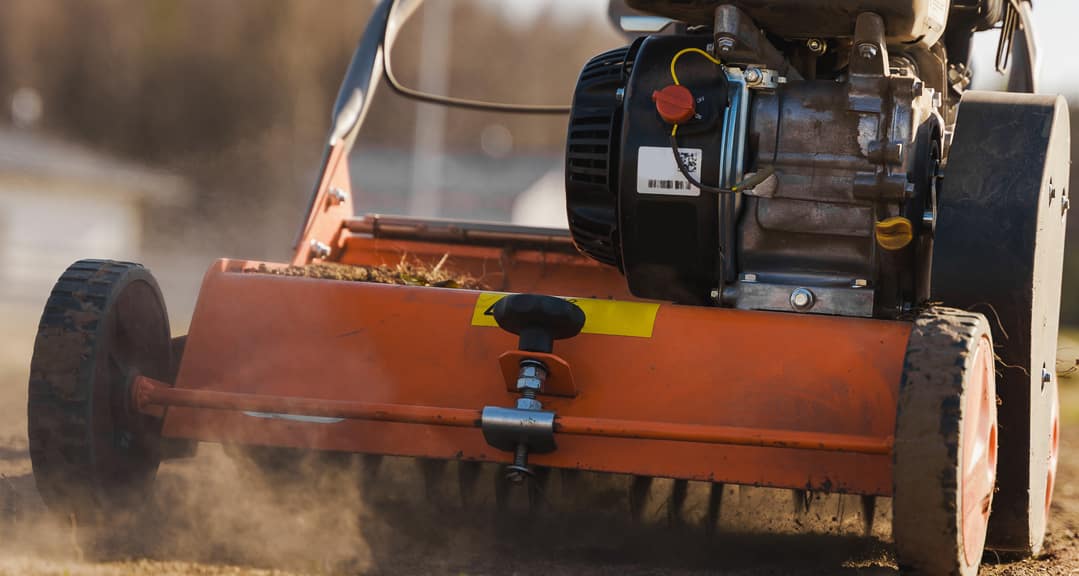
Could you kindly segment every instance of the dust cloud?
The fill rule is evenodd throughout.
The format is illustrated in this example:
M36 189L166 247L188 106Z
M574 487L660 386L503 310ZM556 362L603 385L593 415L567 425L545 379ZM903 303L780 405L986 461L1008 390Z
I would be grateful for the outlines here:
M25 469L0 481L3 509L0 531L0 574L84 573L227 573L234 568L244 572L429 574L574 573L695 573L721 564L760 573L760 565L775 566L774 546L782 546L797 565L812 556L837 565L887 566L888 501L876 507L873 537L862 536L864 522L858 497L813 495L801 500L788 491L726 486L716 535L708 535L703 527L709 485L690 483L679 515L671 511L672 480L655 479L644 500L640 520L632 521L627 514L631 477L582 473L549 473L539 493L510 487L503 513L496 513L495 485L503 481L499 466L462 464L476 469L471 489L462 489L460 465L401 459L230 448L204 444L195 458L163 463L153 496L137 514L111 517L108 530L76 525L48 513L37 497L23 445L11 446L0 456L10 472L17 455Z

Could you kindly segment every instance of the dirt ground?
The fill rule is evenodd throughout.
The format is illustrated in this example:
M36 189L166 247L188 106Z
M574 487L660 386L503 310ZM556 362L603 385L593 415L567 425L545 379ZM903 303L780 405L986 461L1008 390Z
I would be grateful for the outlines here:
M154 498L138 516L119 520L117 528L100 535L48 515L34 488L24 429L22 382L0 379L0 575L163 574L175 575L261 574L535 574L642 575L647 574L752 576L829 574L886 575L897 574L889 546L889 500L878 502L871 536L864 536L861 502L857 497L812 496L807 513L795 513L791 492L727 486L717 535L708 536L701 527L700 486L692 485L683 522L665 521L663 494L671 485L658 483L647 506L654 518L644 523L629 522L624 513L604 514L624 506L617 478L602 487L614 495L569 513L553 512L497 518L470 510L463 511L452 495L428 492L406 504L394 499L426 488L397 481L403 462L382 463L380 476L393 487L377 505L367 505L374 483L364 475L360 459L309 464L270 477L254 473L250 463L230 457L218 446L204 445L196 458L163 464ZM1009 564L989 559L981 574L1017 576L1079 574L1079 379L1066 379L1062 391L1064 426L1062 456L1047 548L1039 559Z

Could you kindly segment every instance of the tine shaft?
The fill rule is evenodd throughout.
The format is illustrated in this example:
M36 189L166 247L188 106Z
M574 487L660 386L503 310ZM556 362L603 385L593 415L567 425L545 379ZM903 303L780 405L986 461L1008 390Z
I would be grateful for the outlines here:
M510 486L509 482L502 473L493 474L494 480L495 512L498 517L504 515L508 507L508 494Z
M806 490L801 490L797 489L792 491L792 502L795 515L800 517L806 515L809 511L812 497L812 493Z
M477 462L458 461L458 489L461 508L468 509L474 504L475 497L476 485L481 469L481 464Z
M440 504L443 500L442 496L445 492L443 483L444 477L444 473L447 463L445 460L432 459L423 459L419 461L424 480L424 488L426 497L428 502Z
M688 490L688 481L684 480L675 480L673 485L668 508L668 518L669 522L672 526L679 525L684 523L682 513Z
M861 500L863 527L864 535L869 536L872 534L876 503L876 496L862 496Z
M708 507L705 523L706 533L707 537L712 537L717 532L717 528L721 512L724 488L724 484L720 483L712 483L710 488Z
M547 485L550 474L550 468L545 468L537 467L533 470L534 476L528 480L528 492L529 514L534 515L541 513L546 508L549 503L546 496Z
M561 469L559 474L561 498L566 504L576 510L580 487L580 471L573 469Z
M653 478L644 476L635 476L632 481L629 498L629 503L631 519L636 522L641 521L648 494L652 484Z
M845 504L847 496L843 494L839 494L837 497L837 511L836 515L837 521L837 525L836 529L840 532L842 532L845 518Z
M364 487L370 487L374 485L377 479L383 460L383 455L374 455L366 454L362 456L362 481Z

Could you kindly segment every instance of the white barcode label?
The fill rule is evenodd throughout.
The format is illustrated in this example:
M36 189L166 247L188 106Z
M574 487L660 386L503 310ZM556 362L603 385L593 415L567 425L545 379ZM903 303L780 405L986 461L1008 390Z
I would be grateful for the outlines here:
M683 196L700 196L700 189L690 184L680 171L670 147L651 147L643 146L638 149L637 176L637 193L642 194L653 194ZM696 180L700 181L702 153L702 149L680 148L679 151L687 172Z

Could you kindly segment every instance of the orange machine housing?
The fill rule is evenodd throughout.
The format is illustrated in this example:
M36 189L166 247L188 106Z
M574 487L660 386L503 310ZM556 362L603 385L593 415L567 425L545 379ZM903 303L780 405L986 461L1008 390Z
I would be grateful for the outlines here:
M556 451L532 456L534 465L732 483L882 495L891 494L891 449L897 394L910 325L901 322L744 311L659 304L650 337L585 334L557 343L554 351L572 368L576 397L542 396L544 408L560 415ZM175 388L321 401L423 409L465 423L409 423L347 418L307 422L268 417L248 411L174 405L166 410L165 436L229 443L258 444L432 458L508 462L512 455L487 446L480 429L468 426L467 417L487 405L512 407L517 395L508 389L498 357L516 348L516 337L495 327L472 325L479 291L375 284L252 273L259 263L221 260L205 276ZM499 267L499 250L451 248L461 269L492 267L500 289L595 297L624 296L619 276L581 257L537 252L517 254L513 265ZM427 247L415 243L346 238L341 260L365 264L403 251L422 255Z
M892 452L898 390L911 325L903 322L682 306L658 303L649 335L584 334L555 343L552 373L572 372L571 395L540 395L545 410L556 411L556 451L531 456L533 465L718 482L876 495L892 493ZM510 462L513 456L487 445L479 426L483 406L514 406L512 370L503 366L516 351L516 337L496 327L473 324L480 291L326 280L258 273L259 262L220 260L206 274L174 387L144 380L135 392L141 409L165 410L164 436L196 440L473 461ZM528 230L488 233L442 225L444 237L399 235L375 218L354 218L347 159L356 131L329 146L322 173L292 265L324 261L357 265L396 265L403 257L433 263L450 254L445 266L477 278L493 290L615 300L634 300L618 272L577 254L565 233ZM265 411L337 417L303 421L273 417Z

